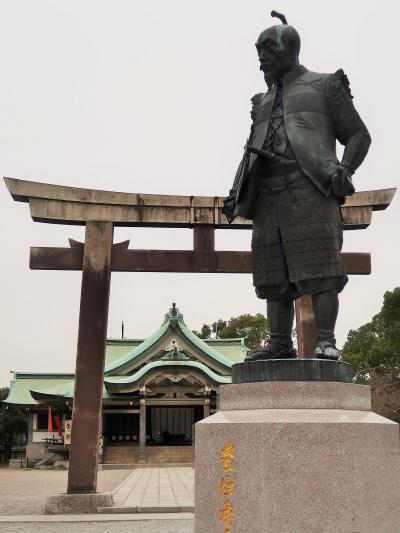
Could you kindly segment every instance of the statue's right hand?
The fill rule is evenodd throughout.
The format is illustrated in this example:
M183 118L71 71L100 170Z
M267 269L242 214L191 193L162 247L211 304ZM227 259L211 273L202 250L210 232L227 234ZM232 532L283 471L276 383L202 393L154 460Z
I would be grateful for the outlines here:
M222 212L226 217L228 221L229 224L233 222L234 218L234 211L236 200L236 191L231 190L229 194L230 195L223 199L224 206L222 208Z
M341 164L338 164L335 172L331 179L331 187L333 192L338 198L342 198L346 196L351 196L355 191L354 185L352 180L352 176L353 172L346 166Z

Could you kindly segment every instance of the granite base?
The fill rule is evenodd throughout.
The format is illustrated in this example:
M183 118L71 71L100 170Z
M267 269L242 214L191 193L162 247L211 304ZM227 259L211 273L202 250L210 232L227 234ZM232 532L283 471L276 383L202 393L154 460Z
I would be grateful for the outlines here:
M368 386L341 383L265 382L221 386L221 411L196 424L195 469L195 533L301 533L392 533L398 530L400 522L400 466L398 425L370 411L370 391Z

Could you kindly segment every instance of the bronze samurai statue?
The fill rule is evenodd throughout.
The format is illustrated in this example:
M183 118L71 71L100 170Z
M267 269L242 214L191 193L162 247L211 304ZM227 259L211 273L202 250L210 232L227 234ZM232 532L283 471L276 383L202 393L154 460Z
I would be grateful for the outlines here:
M283 24L270 27L261 33L256 43L257 53L268 91L252 98L252 124L249 138L231 190L224 202L223 211L231 223L237 215L253 220L252 246L253 281L258 298L266 299L270 333L269 341L261 350L247 356L246 361L296 357L292 339L295 299L305 294L312 295L317 334L313 357L338 360L341 354L336 346L334 333L339 304L338 296L348 281L341 256L343 229L340 206L345 196L354 193L352 176L367 155L371 140L367 129L353 105L349 82L342 69L330 75L313 72L299 64L300 38L294 27L288 25L285 17L274 11L270 14L279 18ZM341 162L336 156L336 140L345 146Z

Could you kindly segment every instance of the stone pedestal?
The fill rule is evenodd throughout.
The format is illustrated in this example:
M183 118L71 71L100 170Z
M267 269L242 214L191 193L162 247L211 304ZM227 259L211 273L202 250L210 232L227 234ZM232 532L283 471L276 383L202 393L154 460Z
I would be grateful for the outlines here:
M73 494L64 493L48 497L45 506L45 513L50 514L96 514L98 508L107 507L112 507L114 502L112 493Z
M392 533L400 529L400 466L398 425L370 411L370 390L368 386L336 382L271 381L228 385L220 387L220 411L196 424L195 466L196 470L195 503L195 533L202 533L366 533Z

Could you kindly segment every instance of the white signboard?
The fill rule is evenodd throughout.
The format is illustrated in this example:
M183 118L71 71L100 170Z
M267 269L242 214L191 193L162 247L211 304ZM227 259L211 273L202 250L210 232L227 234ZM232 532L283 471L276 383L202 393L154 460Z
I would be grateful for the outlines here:
M65 420L64 423L64 445L70 445L71 443L71 437L72 423L72 419L68 420Z

